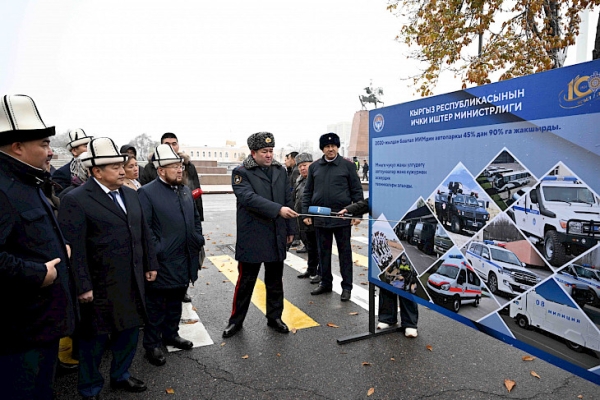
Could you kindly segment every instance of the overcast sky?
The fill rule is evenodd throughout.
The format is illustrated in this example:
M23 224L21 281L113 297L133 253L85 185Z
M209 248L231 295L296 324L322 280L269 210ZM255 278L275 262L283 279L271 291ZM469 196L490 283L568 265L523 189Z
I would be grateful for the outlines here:
M406 59L406 48L394 40L401 22L386 10L386 0L307 0L300 2L285 2L280 0L176 1L52 0L4 1L0 4L0 34L0 93L23 93L33 97L45 122L61 131L81 127L90 135L111 137L120 145L141 133L147 133L157 140L163 132L174 131L184 145L223 145L228 138L243 144L249 134L264 130L274 133L278 147L320 137L329 124L352 120L354 113L360 109L359 95L372 79L373 85L383 87L386 106L418 98L403 79L415 71L415 65ZM446 80L436 93L460 90L461 83Z

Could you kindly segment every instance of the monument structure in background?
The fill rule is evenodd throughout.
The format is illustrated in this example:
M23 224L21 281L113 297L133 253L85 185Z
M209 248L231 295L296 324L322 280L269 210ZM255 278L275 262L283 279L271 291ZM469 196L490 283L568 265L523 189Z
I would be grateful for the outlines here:
M381 101L380 96L383 96L383 90L381 87L373 88L371 80L370 86L364 88L367 95L359 95L359 100L363 109L356 112L353 119L350 138L350 142L348 148L348 157L357 157L360 159L364 159L368 158L369 152L369 113L367 107L368 104L372 104L376 109L378 104L384 105L383 101Z

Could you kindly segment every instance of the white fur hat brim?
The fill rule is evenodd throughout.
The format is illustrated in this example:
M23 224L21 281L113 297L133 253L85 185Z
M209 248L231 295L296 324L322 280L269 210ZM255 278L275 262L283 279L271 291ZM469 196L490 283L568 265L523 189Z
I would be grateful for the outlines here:
M81 157L82 165L87 168L118 163L124 163L127 159L129 155L121 155L111 138L102 137L100 138L96 138L91 140L88 145L88 150L84 157Z

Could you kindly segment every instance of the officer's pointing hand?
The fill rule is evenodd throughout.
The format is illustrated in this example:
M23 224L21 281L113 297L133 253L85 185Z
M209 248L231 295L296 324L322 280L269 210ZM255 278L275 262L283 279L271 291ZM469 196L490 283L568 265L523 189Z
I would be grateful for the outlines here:
M296 213L293 209L283 206L285 207L281 207L279 214L280 216L287 219L292 218L298 217L298 213Z
M47 269L47 273L41 286L42 287L46 287L54 283L54 282L57 277L57 271L55 266L60 262L60 258L56 258L46 263L45 264L45 265Z

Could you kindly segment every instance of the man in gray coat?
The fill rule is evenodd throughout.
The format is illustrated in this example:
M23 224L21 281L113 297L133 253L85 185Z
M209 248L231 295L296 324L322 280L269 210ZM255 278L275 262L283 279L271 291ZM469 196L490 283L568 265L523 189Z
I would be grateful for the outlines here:
M148 360L155 366L165 365L166 359L161 347L162 343L186 350L193 348L193 343L179 336L179 323L182 312L182 301L189 284L197 280L199 251L204 244L200 219L190 189L182 183L183 166L182 161L169 144L161 144L155 148L155 164L158 175L156 179L139 189L138 193L146 221L150 227L161 272L155 281L147 283L146 294L148 321L144 331L144 346Z
M232 172L232 185L237 201L237 237L235 258L239 261L238 268L239 276L234 293L233 308L228 325L222 334L225 339L236 334L241 328L249 307L253 290L261 264L265 263L265 283L267 295L266 308L267 325L280 333L288 333L289 329L281 319L283 308L283 285L282 281L283 263L286 257L286 244L292 242L295 231L293 218L299 216L292 208L291 192L285 167L273 159L274 137L270 132L260 132L252 135L247 139L251 154Z

